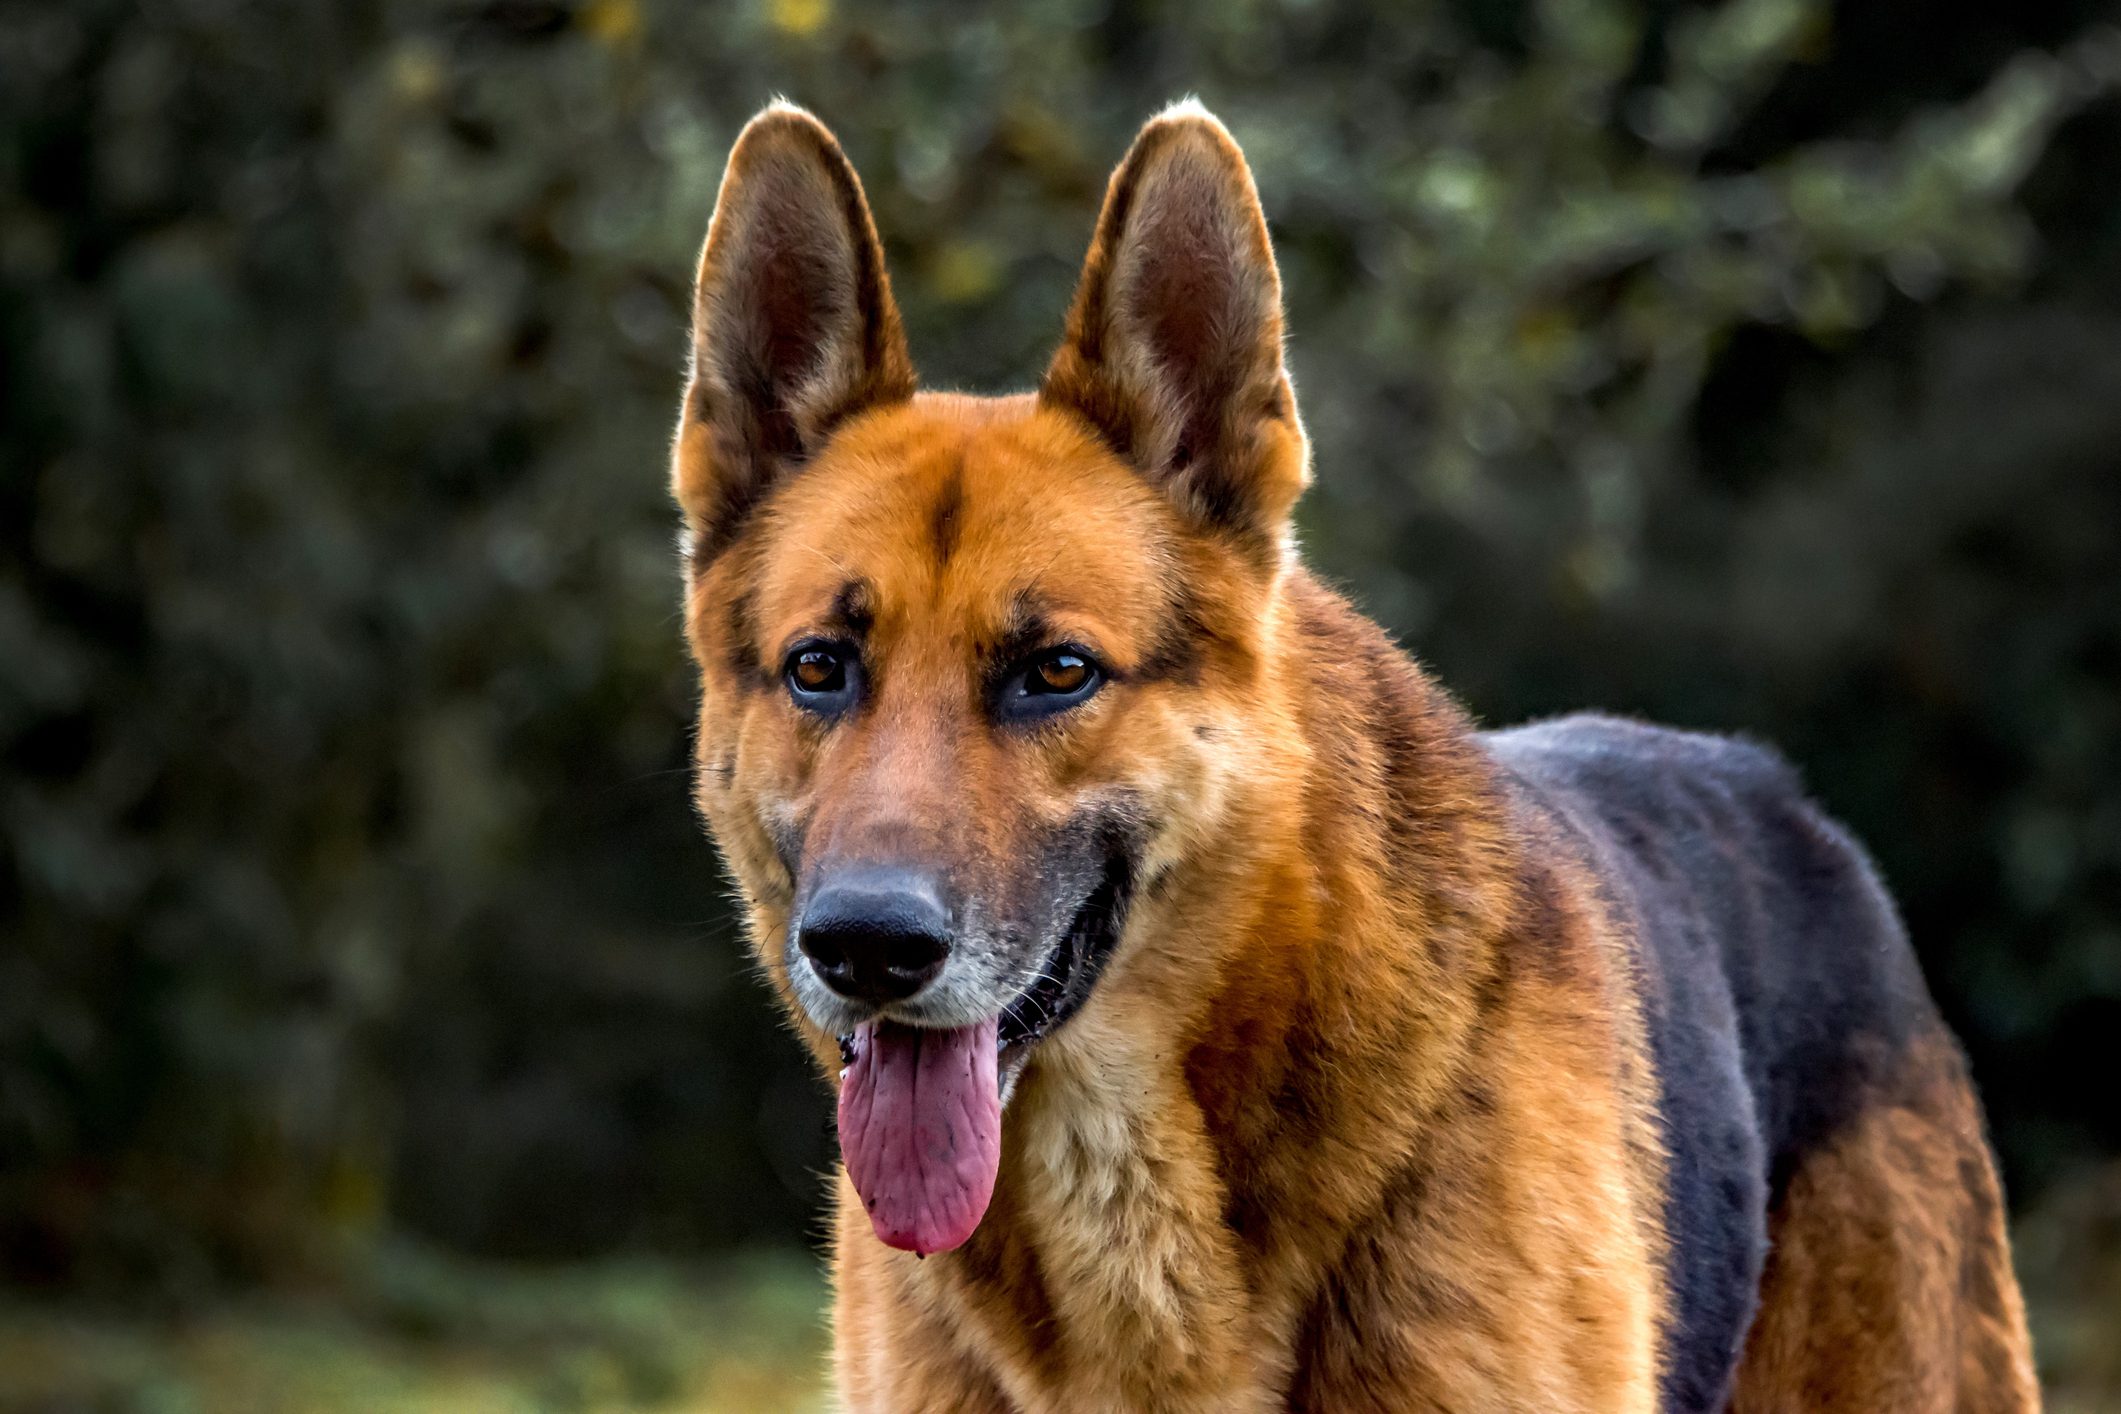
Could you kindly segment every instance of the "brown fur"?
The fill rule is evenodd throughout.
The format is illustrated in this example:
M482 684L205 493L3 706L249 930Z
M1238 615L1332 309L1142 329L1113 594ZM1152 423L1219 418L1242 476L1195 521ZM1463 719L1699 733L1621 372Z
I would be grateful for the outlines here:
M1631 924L1561 818L1528 807L1461 711L1373 626L1301 569L1287 543L1287 513L1308 477L1306 445L1281 357L1280 288L1248 171L1222 126L1190 110L1151 123L1114 177L1060 352L1036 398L916 394L875 235L851 168L815 119L781 106L753 121L733 154L703 258L695 358L673 464L689 536L686 630L702 674L698 798L742 890L757 954L826 1075L838 1070L836 1041L807 1017L790 980L789 922L805 867L878 847L917 848L1003 912L1037 882L1031 862L1087 808L1120 808L1139 825L1139 876L1121 947L1083 1010L1035 1047L1007 1104L998 1190L968 1243L923 1261L877 1243L845 1178L838 1182L836 1372L852 1410L1655 1410L1675 1322L1668 1288L1667 1163ZM1734 1409L2020 1410L2036 1404L1993 1173L1957 1054L1899 1059L1918 1099L1885 1094L1803 1160L1784 1193ZM1062 632L1102 654L1113 681L1058 727L1004 733L982 718L980 678L1014 641ZM827 622L857 636L874 668L874 703L827 726L789 706L776 667L789 642Z
M1963 1063L1951 1046L1932 1042L1890 1062L1895 1103L1881 1103L1801 1164L1771 1222L1775 1242L1762 1280L1763 1300L1740 1365L1731 1414L1771 1414L1794 1407L1826 1414L1923 1409L1967 1414L2037 1408L2038 1394L2017 1283L2011 1268L2000 1193Z

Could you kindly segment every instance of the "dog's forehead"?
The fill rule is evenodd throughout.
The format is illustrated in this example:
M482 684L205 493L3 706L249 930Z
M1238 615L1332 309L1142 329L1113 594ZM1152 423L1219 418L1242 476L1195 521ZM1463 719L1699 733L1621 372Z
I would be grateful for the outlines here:
M1165 597L1174 527L1167 503L1130 470L1058 415L1033 410L965 415L947 403L939 410L916 403L853 426L777 497L767 551L764 601L769 614L802 616L858 587L864 612L878 620L919 621L942 614L960 628L997 630L1031 604L1046 614L1089 615L1123 636L1149 627Z

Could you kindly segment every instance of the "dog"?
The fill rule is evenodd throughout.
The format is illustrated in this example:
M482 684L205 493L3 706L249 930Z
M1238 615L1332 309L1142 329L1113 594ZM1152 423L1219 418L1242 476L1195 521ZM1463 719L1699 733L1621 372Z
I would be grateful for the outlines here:
M776 103L749 122L730 153L698 269L691 360L673 451L688 643L700 673L696 800L738 888L755 957L838 1096L833 1345L838 1394L853 1411L1686 1411L2000 1414L2039 1404L1996 1171L1965 1062L1928 996L1896 910L1864 853L1763 746L1588 714L1486 733L1390 639L1300 564L1289 525L1310 458L1283 352L1281 284L1250 170L1226 128L1194 103L1149 121L1112 177L1057 352L1036 392L999 398L919 391L864 189L832 134L803 109Z

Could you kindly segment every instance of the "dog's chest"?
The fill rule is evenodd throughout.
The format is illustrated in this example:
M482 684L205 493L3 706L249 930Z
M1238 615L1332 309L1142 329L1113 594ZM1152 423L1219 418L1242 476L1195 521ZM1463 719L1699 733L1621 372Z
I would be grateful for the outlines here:
M961 1326L980 1344L1015 1401L1027 1409L1139 1408L1148 1394L1157 1408L1232 1410L1272 1408L1285 1380L1287 1337L1269 1331L1252 1300L1235 1240L1222 1220L1223 1200L1208 1142L1196 1113L1158 1072L1154 1056L1134 1057L1116 1036L1105 1047L1081 1046L1050 1059L1021 1112L1005 1216L1010 1227L979 1261L952 1263L948 1277Z

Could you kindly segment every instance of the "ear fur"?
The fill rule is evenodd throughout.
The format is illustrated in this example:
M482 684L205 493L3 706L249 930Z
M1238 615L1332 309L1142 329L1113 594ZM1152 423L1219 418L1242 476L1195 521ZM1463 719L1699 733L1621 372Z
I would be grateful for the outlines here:
M911 398L915 377L876 231L857 175L828 128L799 107L777 101L749 121L732 149L706 239L696 285L691 366L674 452L673 481L696 557L708 557L727 544L775 480L814 452L836 426L861 410Z
M1227 129L1203 108L1189 101L1149 121L1113 175L1072 306L1065 337L1042 382L1041 401L1076 412L1097 427L1108 443L1201 523L1279 543L1292 505L1308 480L1308 448L1282 358L1281 288L1262 210L1248 166Z

